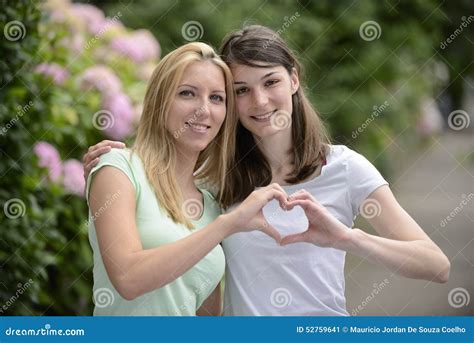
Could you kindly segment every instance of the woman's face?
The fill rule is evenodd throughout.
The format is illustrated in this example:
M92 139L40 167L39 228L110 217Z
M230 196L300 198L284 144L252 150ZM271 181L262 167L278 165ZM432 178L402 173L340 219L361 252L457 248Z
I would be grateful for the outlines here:
M178 146L188 151L192 151L199 152L205 149L208 145L216 136L226 116L226 101L225 80L224 75L221 69L210 61L201 61L191 63L185 70L178 86L173 103L171 107L168 119L167 126L168 131L172 134Z
M291 126L291 117L293 109L292 102L292 95L298 90L299 82L296 71L290 74L283 66L259 67L252 67L239 64L235 64L231 66L236 92L236 101L239 118L243 126L256 136L262 138L270 136L283 130L288 130Z

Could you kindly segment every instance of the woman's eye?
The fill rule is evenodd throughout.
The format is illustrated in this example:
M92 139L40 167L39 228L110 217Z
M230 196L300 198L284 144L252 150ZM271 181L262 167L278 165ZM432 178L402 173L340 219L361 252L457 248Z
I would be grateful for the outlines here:
M194 96L194 93L192 91L188 90L184 90L182 91L178 94L185 97L189 97Z
M266 87L267 86L271 86L279 82L279 80L269 80L265 82Z
M245 87L241 87L243 88L240 88L236 90L236 94L239 95L246 93L248 90L249 89Z
M224 98L222 96L218 95L212 95L211 98L212 101L219 102L223 102L224 100Z

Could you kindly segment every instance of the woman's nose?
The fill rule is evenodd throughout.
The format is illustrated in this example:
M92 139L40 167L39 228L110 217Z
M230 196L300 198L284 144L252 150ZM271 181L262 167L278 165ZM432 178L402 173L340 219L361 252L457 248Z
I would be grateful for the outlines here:
M200 107L196 110L196 114L198 118L206 118L210 116L210 111L209 104L208 100L204 99L201 103Z
M262 90L255 89L253 99L254 97L254 103L256 107L264 107L267 103L268 102L268 98L265 93L266 92L260 91Z

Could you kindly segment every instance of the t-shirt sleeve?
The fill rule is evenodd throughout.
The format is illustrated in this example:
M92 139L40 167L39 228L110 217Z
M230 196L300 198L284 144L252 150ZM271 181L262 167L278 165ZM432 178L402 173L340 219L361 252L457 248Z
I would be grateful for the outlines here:
M375 190L381 186L389 184L383 177L373 164L360 154L351 150L348 160L348 180L352 211L354 217L359 214L359 209L364 200Z
M129 179L135 189L136 193L138 192L138 182L137 182L132 164L130 160L130 154L127 150L121 149L117 149L113 148L110 152L104 154L99 157L99 163L94 167L92 169L86 181L86 199L89 206L89 195L91 183L93 178L99 169L106 166L111 166L118 169L124 173Z

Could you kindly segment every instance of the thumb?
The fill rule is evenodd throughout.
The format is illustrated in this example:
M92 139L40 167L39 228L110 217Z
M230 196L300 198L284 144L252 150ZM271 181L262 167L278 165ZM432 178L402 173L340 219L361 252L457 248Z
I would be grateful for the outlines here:
M306 242L306 237L305 232L302 233L292 234L284 237L281 239L280 244L282 246L299 242Z
M281 236L279 232L265 220L264 221L261 230L263 232L274 239L278 244L280 244L281 238Z

